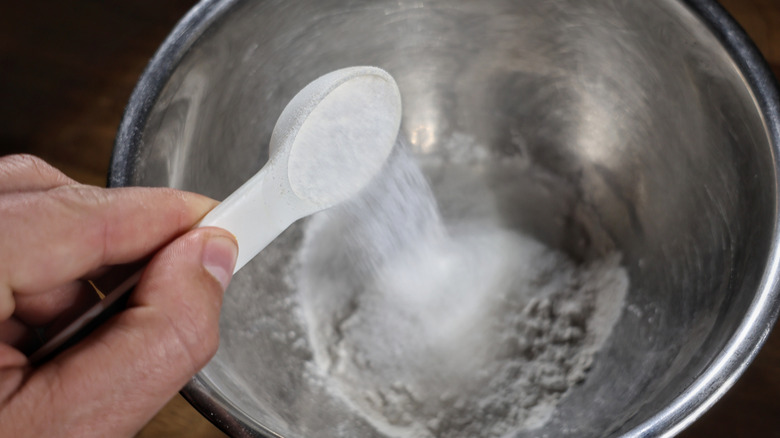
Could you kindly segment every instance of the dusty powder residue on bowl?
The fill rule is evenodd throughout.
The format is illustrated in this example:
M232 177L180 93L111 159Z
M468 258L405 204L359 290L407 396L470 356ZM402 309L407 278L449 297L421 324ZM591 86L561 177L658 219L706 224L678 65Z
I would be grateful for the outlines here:
M584 379L594 356L611 331L621 311L629 282L616 254L584 263L574 263L568 256L508 227L502 219L495 185L488 187L483 168L504 168L510 178L521 164L508 159L506 165L481 166L488 160L501 160L474 146L465 154L457 147L447 156L418 160L424 169L449 169L443 172L429 172L430 185L417 163L402 147L396 150L381 176L360 199L312 218L307 224L292 276L313 355L308 371L333 394L388 437L499 437L518 429L531 429L544 425L567 390Z

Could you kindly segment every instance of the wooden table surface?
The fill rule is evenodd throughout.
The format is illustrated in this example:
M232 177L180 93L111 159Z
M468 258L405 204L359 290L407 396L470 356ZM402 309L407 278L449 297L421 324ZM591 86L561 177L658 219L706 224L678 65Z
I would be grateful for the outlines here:
M176 22L195 2L191 0L72 0L67 2L42 0L29 2L4 2L0 9L0 154L23 152L39 155L77 180L89 184L104 185L114 136L124 108L134 85L150 57ZM780 437L780 330L775 330L756 359L732 390L705 415L681 435L687 438L710 437ZM723 0L723 4L747 30L776 71L780 73L780 0ZM224 436L190 407L181 397L177 396L138 436L146 438L159 437L181 437L200 438Z

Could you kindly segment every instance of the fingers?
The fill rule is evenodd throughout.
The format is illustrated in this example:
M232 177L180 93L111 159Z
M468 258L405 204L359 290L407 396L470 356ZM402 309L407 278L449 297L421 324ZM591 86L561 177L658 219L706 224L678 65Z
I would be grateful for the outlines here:
M217 202L199 195L169 189L145 188L104 189L75 184L55 187L49 191L6 194L0 198L0 215L3 219L4 226L0 228L0 320L7 318L15 310L11 293L18 295L43 293L61 284L76 279L100 266L131 262L152 253L163 244L191 228Z
M4 344L13 346L20 350L24 349L19 347L28 342L31 334L27 327L24 323L13 317L0 322L0 344Z
M166 339L175 342L185 357L189 359L189 372L185 371L183 376L188 378L207 363L216 351L218 343L218 324L223 292L231 279L238 249L235 237L227 231L217 228L206 228L189 233L186 240L162 253L155 264L149 266L142 277L139 289L130 297L129 306L136 308L158 309L165 318L154 333L165 334ZM192 264L201 263L192 273L173 268L177 260L192 257ZM179 359L178 367L186 364ZM183 275L191 276L183 281Z
M30 354L41 346L45 338L60 331L63 327L83 313L92 305L99 300L99 296L87 282L73 281L46 293L18 297L16 306L17 310L11 317L0 322L0 342L14 347L23 352Z
M8 345L0 343L0 400L7 400L17 389L22 383L29 371L24 367L27 360L26 356L16 349ZM5 432L5 426L9 421L4 419L0 421L3 426L2 428ZM7 435L10 436L26 436L21 433ZM19 421L15 417L12 421Z
M129 307L87 338L31 374L22 389L0 414L0 423L27 408L51 416L44 422L35 422L37 428L52 424L57 430L36 430L34 436L64 435L69 436L131 436L157 412L216 352L218 341L218 325L222 296L233 269L237 252L236 242L228 232L214 228L204 228L191 231L164 248L150 262L130 300Z
M85 275L90 281L82 279L65 283L53 289L43 293L19 295L15 296L16 306L15 317L29 326L40 328L45 327L47 332L56 333L63 324L67 324L97 302L102 294L109 293L131 276L135 274L145 266L145 261L123 265L107 266L91 272Z
M77 311L86 309L100 298L86 281L71 281L44 293L16 296L16 310L13 316L31 327L41 327L49 325L53 321L61 317L67 317L70 309Z
M32 155L20 154L0 157L0 193L5 193L46 190L65 185L75 184L77 183L41 159Z
M129 277L142 269L145 263L134 263L126 265L114 266L109 269L102 269L89 274L86 278L91 278L95 281L78 280L66 283L47 292L29 295L18 295L14 297L16 302L16 310L10 320L25 328L28 336L16 336L12 338L4 337L2 331L4 327L0 321L0 342L4 341L28 353L41 345L42 340L49 338L60 331L100 300L102 295L112 291ZM14 341L13 338L21 338L24 342Z

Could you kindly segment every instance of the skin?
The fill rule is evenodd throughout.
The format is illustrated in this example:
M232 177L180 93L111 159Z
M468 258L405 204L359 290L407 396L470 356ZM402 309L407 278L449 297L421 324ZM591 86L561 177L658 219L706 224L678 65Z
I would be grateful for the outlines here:
M223 292L230 281L238 246L232 234L217 228L190 229L217 202L195 194L168 189L132 188L106 189L78 184L41 160L31 156L17 155L0 158L0 436L27 437L132 437L215 354L218 344L218 322ZM56 327L99 298L84 280L110 274L110 267L149 258L149 262L125 309L79 343L38 367L31 367L24 352L33 350L41 342L32 329Z

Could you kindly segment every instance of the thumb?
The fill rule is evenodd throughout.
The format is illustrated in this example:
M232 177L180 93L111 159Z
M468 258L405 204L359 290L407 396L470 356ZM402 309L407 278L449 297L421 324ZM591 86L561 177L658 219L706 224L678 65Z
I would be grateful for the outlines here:
M218 325L223 292L231 278L237 253L237 244L234 237L226 231L216 228L201 228L189 232L168 245L155 256L147 267L129 302L129 307L83 341L34 372L14 401L25 396L38 398L21 404L37 407L33 411L55 417L47 421L35 421L42 427L49 425L57 429L36 431L32 436L133 436L215 353L219 342Z

